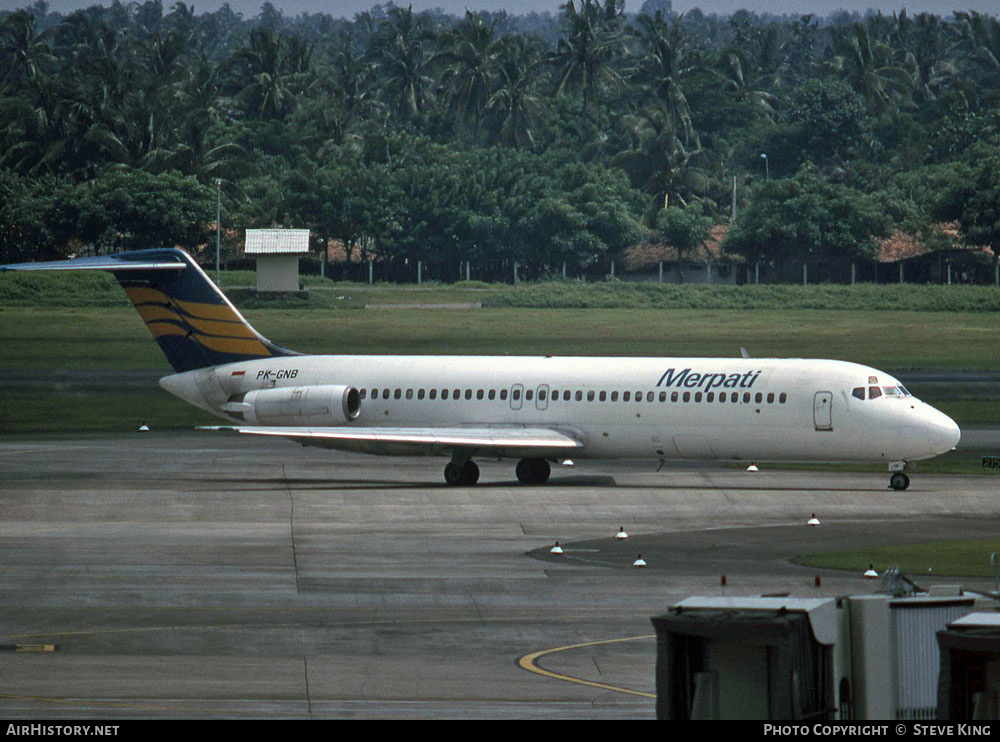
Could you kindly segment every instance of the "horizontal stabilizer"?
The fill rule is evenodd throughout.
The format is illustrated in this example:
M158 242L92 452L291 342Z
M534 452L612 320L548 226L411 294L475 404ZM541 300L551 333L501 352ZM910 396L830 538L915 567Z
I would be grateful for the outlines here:
M57 271L90 270L124 271L135 270L184 270L188 265L178 256L173 256L165 251L158 251L157 258L151 260L144 250L142 253L126 253L73 259L69 260L0 265L0 271Z

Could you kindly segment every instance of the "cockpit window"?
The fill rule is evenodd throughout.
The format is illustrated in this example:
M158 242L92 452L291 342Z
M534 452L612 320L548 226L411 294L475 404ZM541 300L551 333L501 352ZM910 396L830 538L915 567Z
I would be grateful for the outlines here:
M857 387L852 390L852 396L860 400L865 400L865 391L864 387Z
M886 396L895 397L900 397L905 396L903 392L900 387L896 386L886 386L888 387L883 387L883 391Z
M882 393L880 388L876 386L870 386L869 389L869 399L874 399L880 397Z

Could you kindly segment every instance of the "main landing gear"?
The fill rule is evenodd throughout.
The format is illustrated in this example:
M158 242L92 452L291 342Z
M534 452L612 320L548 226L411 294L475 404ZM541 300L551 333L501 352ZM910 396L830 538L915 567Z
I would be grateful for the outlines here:
M889 487L894 490L898 491L905 490L909 487L910 481L909 476L902 471L906 462L893 462L889 465L890 477Z
M551 470L549 463L544 459L523 459L518 462L515 470L518 480L525 484L542 484L546 482L550 476Z
M473 485L477 483L480 475L479 467L471 460L460 463L454 460L445 466L444 473L445 481L450 485Z
M453 458L444 468L444 477L447 484L454 486L464 485L469 486L477 483L480 475L479 467L470 459ZM515 469L518 480L525 484L543 484L549 479L551 468L548 462L544 459L521 459Z

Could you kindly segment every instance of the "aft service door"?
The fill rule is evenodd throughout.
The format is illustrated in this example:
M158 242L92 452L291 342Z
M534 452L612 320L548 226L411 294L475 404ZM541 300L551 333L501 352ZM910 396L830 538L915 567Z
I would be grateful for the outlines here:
M832 392L817 392L814 397L814 423L816 431L828 431L833 429L832 424Z

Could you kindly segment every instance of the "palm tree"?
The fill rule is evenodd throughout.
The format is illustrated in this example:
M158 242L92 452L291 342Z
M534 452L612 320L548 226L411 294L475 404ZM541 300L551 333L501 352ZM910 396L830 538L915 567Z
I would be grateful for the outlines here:
M668 100L654 100L646 109L631 118L634 143L633 147L618 154L611 161L612 165L623 168L630 177L633 185L651 196L647 220L666 205L675 204L686 206L694 199L703 199L710 185L711 179L709 172L697 164L706 157L702 148L688 149L676 130L675 111Z
M498 63L501 53L501 42L495 38L494 31L496 20L489 22L467 10L464 19L440 37L441 50L431 60L445 64L440 85L446 93L447 99L455 103L453 108L474 121L473 141L478 143L481 118L488 102L498 71Z
M491 142L518 149L534 149L535 139L532 131L536 105L535 89L538 77L537 70L545 61L541 44L534 42L519 34L501 38L498 62L499 73L485 107Z
M405 10L392 5L386 18L381 21L369 47L368 60L375 65L387 96L396 110L406 116L416 116L421 114L432 97L432 78L430 74L430 57L426 48L430 33L413 13L412 6Z
M33 84L46 75L57 61L49 42L53 34L51 29L41 33L37 33L35 16L26 10L18 10L6 16L0 24L0 84L10 89L22 84Z
M311 52L298 37L277 33L265 27L257 27L250 31L247 45L237 50L223 66L223 71L232 74L235 88L235 99L243 104L247 113L264 120L282 118L295 106L297 97L306 83L309 75Z
M569 0L560 7L563 32L555 51L549 60L559 68L556 94L562 94L572 86L580 90L582 97L581 114L586 118L590 106L598 102L603 88L611 82L621 80L615 66L624 48L624 36L622 30L623 0L606 0L603 6L596 0L580 0L580 7L578 11L574 0Z
M838 53L831 68L843 75L856 91L863 96L871 113L879 115L904 102L914 86L914 80L909 71L895 62L892 46L886 41L873 37L867 26L861 23L855 23L835 37L835 48Z
M636 63L630 76L635 83L646 86L656 101L659 112L655 116L666 117L663 125L687 147L700 148L699 138L694 129L689 104L683 89L684 79L703 69L689 37L683 30L680 20L669 22L660 10L652 16L643 14L638 17L633 32L638 42L639 49Z

